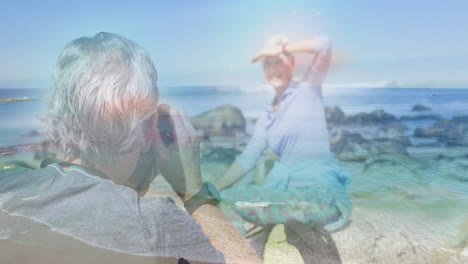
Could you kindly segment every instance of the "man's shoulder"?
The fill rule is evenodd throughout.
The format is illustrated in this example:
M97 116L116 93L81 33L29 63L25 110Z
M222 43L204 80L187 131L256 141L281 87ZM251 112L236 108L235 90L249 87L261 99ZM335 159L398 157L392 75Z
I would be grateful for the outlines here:
M215 263L224 263L224 257L211 243L206 235L202 230L199 224L196 223L191 216L177 205L171 197L145 197L140 200L140 210L142 219L152 236L152 241L150 242L155 248L164 249L166 256L177 256L198 261L205 261Z
M86 176L79 171L70 170L65 172L50 165L42 169L12 169L0 173L0 208L7 212L34 220L52 227L57 231L96 247L135 254L170 257L183 257L190 259L217 263L223 260L222 254L213 247L199 225L182 209L178 207L171 197L149 197L140 199L134 190L107 180L93 178L93 175Z
M18 189L26 188L29 186L33 186L49 178L54 177L53 172L41 169L33 169L19 166L5 169L0 171L0 193L8 192L12 192Z

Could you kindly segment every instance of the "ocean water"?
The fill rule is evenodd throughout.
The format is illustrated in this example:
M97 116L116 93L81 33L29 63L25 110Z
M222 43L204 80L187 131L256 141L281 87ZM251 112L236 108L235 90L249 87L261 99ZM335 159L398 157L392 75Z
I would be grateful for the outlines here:
M411 158L399 157L379 163L355 162L343 162L342 165L352 172L353 180L348 189L353 205L353 222L346 230L333 235L345 263L464 263L460 256L467 255L468 233L468 179L468 161L468 149L464 147L446 149L434 146L412 147L410 152L420 158ZM337 93L324 91L324 101L326 106L339 106L347 115L362 112L369 112L380 109L398 117L416 114L410 110L417 103L433 109L427 113L447 118L468 114L468 89L409 89L391 88L359 89L353 88ZM190 116L197 115L223 105L233 105L241 109L247 119L255 119L271 101L273 96L271 91L246 87L171 87L161 89L160 103L166 103L182 108ZM23 102L10 102L0 103L0 147L38 142L45 136L27 137L28 133L34 130L44 134L45 129L41 120L44 116L47 103L47 90L33 89L0 89L0 98L15 97L26 97L42 99ZM434 121L402 121L409 129L404 132L414 144L419 142L412 137L413 129L432 125ZM459 158L436 159L429 153L458 153ZM447 258L446 252L452 252Z
M338 93L328 93L324 89L324 101L326 106L339 106L347 114L362 112L370 112L374 110L381 109L398 117L411 114L411 108L416 104L421 104L433 110L428 114L435 114L445 118L449 118L459 115L468 114L468 89L417 89L385 88L365 89L351 88ZM273 98L272 92L246 87L241 88L233 87L170 87L161 89L161 96L160 103L167 103L182 108L190 117L213 109L219 106L230 104L240 108L245 116L250 119L255 119L263 111ZM45 131L42 120L46 112L47 100L33 100L24 102L8 102L0 103L0 147L34 142L38 139L24 136L33 130L41 132ZM25 97L46 99L49 91L41 89L0 89L0 98L9 98ZM430 126L433 122L425 121L402 122L410 128L406 132L410 137L415 127Z

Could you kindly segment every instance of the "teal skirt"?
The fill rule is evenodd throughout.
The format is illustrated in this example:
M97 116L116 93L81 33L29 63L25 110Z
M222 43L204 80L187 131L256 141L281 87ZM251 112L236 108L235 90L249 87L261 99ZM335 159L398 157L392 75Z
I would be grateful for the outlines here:
M264 184L260 185L252 185L229 188L221 192L222 200L220 207L237 228L243 231L243 220L262 226L269 224L286 223L296 221L306 224L317 224L323 226L329 232L340 230L349 223L351 214L351 204L345 188L351 181L347 171L341 168L337 160L333 158L325 159L312 159L290 163L284 163L276 161L274 167L268 175Z

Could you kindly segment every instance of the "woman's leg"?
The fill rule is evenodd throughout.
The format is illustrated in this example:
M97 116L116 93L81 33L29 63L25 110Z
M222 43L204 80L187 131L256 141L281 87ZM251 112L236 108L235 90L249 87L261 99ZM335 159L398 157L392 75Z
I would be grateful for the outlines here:
M244 219L258 226L269 227L279 223L285 223L285 230L288 242L298 249L306 263L318 263L337 264L341 262L337 248L329 233L323 230L322 226L335 221L340 217L340 211L336 206L334 196L321 186L295 187L283 189L261 188L254 186L247 186L228 189L222 192L221 208L237 229L245 236ZM263 256L265 245L272 228L265 228L248 239L259 255Z
M258 212L254 212L255 208L251 208L244 206L247 204L254 203L258 201L263 199L258 189L254 186L244 186L240 187L235 187L227 189L221 192L222 201L219 205L221 209L226 216L245 238L247 236L246 231L244 227L244 215L248 215L252 217L249 217L245 220L255 223L256 216L260 213Z
M223 211L239 231L245 235L244 220L251 222L255 225L262 226L269 224L287 223L289 222L316 223L323 225L336 221L341 214L335 204L334 196L321 186L293 187L284 189L276 188L264 188L257 186L246 186L227 189L221 193L222 199L220 206Z
M285 224L285 230L288 242L296 247L301 254L305 264L342 264L339 253L335 243L328 232L326 232L320 225L306 224L298 222L292 222Z
M262 259L264 254L265 249L268 238L272 230L275 225L271 224L264 226L259 230L251 234L248 234L247 239L248 241L251 245L256 251L258 256Z

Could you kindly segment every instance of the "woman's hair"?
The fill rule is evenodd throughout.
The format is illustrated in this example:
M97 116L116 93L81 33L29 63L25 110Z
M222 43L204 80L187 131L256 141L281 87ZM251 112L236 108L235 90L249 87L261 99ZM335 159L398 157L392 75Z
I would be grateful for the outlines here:
M143 122L156 113L158 92L156 83L158 74L148 53L134 42L116 34L101 32L92 37L84 37L73 40L64 49L58 59L52 78L52 95L46 120L50 139L67 158L80 158L85 162L92 165L98 162L105 163L112 161L119 155L144 146L143 127Z
M268 48L278 46L283 46L283 45L288 43L288 40L286 36L278 34L274 35L273 35L266 40L263 46L263 48ZM293 57L295 56L293 54L289 54L286 56L290 58ZM266 62L265 61L265 58L262 58L262 63Z
M265 48L277 46L281 46L287 43L288 43L288 41L287 37L284 36L279 34L277 34L268 38L265 42L263 46Z

